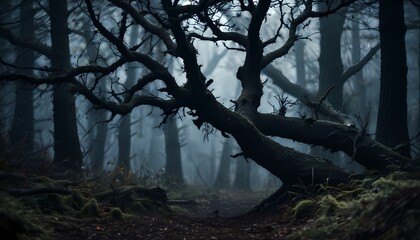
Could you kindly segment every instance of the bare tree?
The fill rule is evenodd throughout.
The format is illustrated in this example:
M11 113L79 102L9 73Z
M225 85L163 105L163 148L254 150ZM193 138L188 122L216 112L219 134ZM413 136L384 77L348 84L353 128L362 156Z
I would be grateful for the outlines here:
M185 80L181 85L162 62L157 61L155 56L142 52L139 46L128 47L124 40L125 29L133 27L129 24L120 24L118 34L102 24L103 20L112 17L102 15L95 11L98 7L89 0L85 0L83 7L89 15L95 28L111 45L111 50L115 51L116 60L105 67L95 66L85 66L73 68L54 76L43 78L31 77L24 74L3 74L0 79L15 80L24 78L34 84L48 83L55 84L65 81L72 86L72 90L85 96L96 105L106 108L114 114L128 114L133 108L143 105L149 105L160 108L165 115L171 115L188 107L187 112L194 118L193 122L199 128L216 128L225 136L234 138L243 151L240 155L253 160L279 178L288 186L295 183L313 184L327 181L332 184L349 181L349 173L334 166L327 160L301 153L273 141L269 136L279 136L314 145L320 145L335 151L339 150L343 151L368 168L382 170L390 164L406 165L411 163L409 159L402 156L372 139L364 132L349 124L319 120L309 117L295 118L257 112L263 92L263 83L260 78L262 69L275 60L287 54L297 39L296 32L298 26L311 18L326 16L352 4L355 0L345 0L336 2L325 11L316 11L312 0L304 1L298 11L286 3L266 0L255 1L222 1L218 0L189 2L162 0L158 7L151 8L147 2L137 1L108 0L114 7L128 13L129 18L165 46L164 53L178 59L185 74ZM217 43L230 42L236 47L227 46L230 51L242 51L245 55L243 65L237 69L236 75L243 89L238 99L233 100L235 112L228 108L218 101L209 88L213 81L205 77L197 60L197 47L193 44L195 40L215 42ZM137 62L151 71L143 74L131 88L113 94L114 101L101 99L79 79L82 75L98 73L109 74L119 70L126 62ZM287 27L288 33L286 39L280 40L278 31L269 37L262 37L261 32L270 9L290 10L289 14L282 16L278 24L278 30ZM246 33L239 33L225 24L223 13L227 9L233 11L240 11L250 16ZM167 94L167 99L142 93L145 86L159 80L165 85L157 90ZM269 50L267 46L275 46L274 50Z
M77 177L81 173L82 165L82 156L77 128L76 118L75 101L74 96L71 91L73 85L65 80L63 81L58 81L53 93L54 121L54 163L61 173L69 172ZM55 75L61 76L66 70L71 67L70 60L70 55L67 18L68 14L67 5L67 0L49 1L51 29L51 63L52 67L55 71Z

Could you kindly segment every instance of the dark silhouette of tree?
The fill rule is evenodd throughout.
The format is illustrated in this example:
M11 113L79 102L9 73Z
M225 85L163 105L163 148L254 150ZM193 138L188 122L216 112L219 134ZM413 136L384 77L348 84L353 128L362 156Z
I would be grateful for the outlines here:
M230 177L230 168L232 159L231 157L233 149L233 144L231 139L227 138L223 144L217 174L215 181L213 186L216 188L229 188L231 184Z
M396 148L397 152L406 157L410 157L410 150L407 117L407 71L406 56L405 39L406 27L404 21L404 17L403 0L391 1L379 0L379 27L381 46L381 78L380 95L376 134L376 140L389 147Z
M168 180L169 185L176 186L181 186L184 182L182 166L181 149L179 138L179 132L176 119L174 118L172 119L168 119L166 123L164 131L165 137L165 150L166 154L165 169L165 176L167 182Z
M343 82L340 81L340 76L343 71L343 65L341 55L341 39L346 11L345 9L341 9L339 12L332 14L327 17L320 19L320 46L319 69L319 86L318 93L319 97L324 96L330 88L334 86L334 89L328 94L327 98L328 100L334 108L341 111L343 106ZM321 4L321 10L328 10L327 2L326 4Z
M250 165L243 157L239 157L238 159L237 157L235 176L233 184L233 188L246 191L251 190L250 183Z
M420 97L419 95L418 104L417 124L417 129L420 133ZM418 58L418 77L419 81L418 88L420 94L420 53L419 51ZM417 12L419 20L420 23L420 3L419 3L415 5ZM417 138L417 148L420 149L420 138ZM420 157L420 151L418 151L416 157ZM419 39L420 39L420 28L418 31ZM418 47L420 50L420 40L418 42Z
M367 84L363 81L365 81L362 70L354 74L354 79L353 81L355 90L353 95L355 99L352 99L355 103L349 112L353 112L360 115L361 117L365 117L369 112L368 100L366 90ZM353 22L351 23L352 39L352 64L357 64L361 59L361 48L360 31L360 27L359 18L357 13L353 13L353 19L352 17Z
M74 96L71 91L72 85L64 80L58 82L54 89L53 95L54 121L54 163L60 173L64 173L68 171L73 175L77 176L81 173L82 165L82 155L78 135L75 110L75 101ZM71 67L70 60L70 56L69 41L67 27L68 12L67 7L67 0L49 1L51 29L51 64L54 71L54 75L59 75L64 74L67 69Z
M123 169L124 175L130 171L131 149L131 114L123 115L119 121L118 136L118 160L119 166ZM137 75L137 67L135 63L128 63L126 72L127 76L125 84L124 82L124 87L129 88L135 83ZM139 37L139 30L136 26L136 28L132 28L129 43L132 46L136 44Z
M108 132L108 125L107 118L108 112L105 110L96 108L92 103L88 103L87 123L88 133L88 147L91 173L95 176L101 174L104 168L105 154L105 149ZM94 36L93 32L91 31L92 27L91 21L89 19L83 20L85 21L82 35L87 46L86 49L88 60L93 65L103 65L104 60L99 58L98 53L98 43ZM101 80L98 84L98 90L100 97L105 98L104 96L106 92L106 82ZM98 73L93 76L96 78L100 78L100 74Z
M9 138L10 144L19 146L19 150L23 157L31 154L34 148L34 122L33 117L34 113L32 85L28 82L24 81L18 81L16 84L16 96L14 112L11 128L9 134ZM33 39L35 30L34 19L35 12L32 0L24 0L18 5L20 17L19 32L18 31L19 36L25 39ZM33 70L29 68L34 66L35 55L33 50L20 47L18 47L16 52L15 65L21 68L19 71L31 75Z
M343 109L343 88L344 82L340 82L340 76L343 71L343 66L341 54L341 39L343 31L344 22L345 22L346 9L341 9L337 12L326 17L320 18L320 44L319 67L319 79L318 98L320 99L325 96L329 103L337 110L342 111ZM323 149L322 147L313 147L311 150L311 155L319 156L330 159L338 160L339 156ZM325 11L330 7L328 2L320 2L318 5L319 9Z
M299 40L301 41L297 41L295 45L295 58L296 70L297 80L297 84L303 87L304 87L306 83L306 78L305 55L304 51L305 49L305 44L303 40Z

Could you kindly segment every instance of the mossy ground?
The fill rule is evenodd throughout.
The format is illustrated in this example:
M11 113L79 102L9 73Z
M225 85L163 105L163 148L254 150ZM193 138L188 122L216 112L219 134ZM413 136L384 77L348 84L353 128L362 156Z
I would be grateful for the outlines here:
M287 237L287 239L406 239L420 239L420 175L401 172L395 172L386 176L367 177L366 179L354 181L351 186L342 186L343 189L335 189L331 188L331 192L324 195L318 196L311 200L303 200L297 204L294 210L301 219L303 213L307 212L306 222L294 232ZM316 209L311 208L311 211L304 211L311 201Z
M324 184L307 190L303 193L292 193L290 199L277 205L275 209L267 213L234 217L249 210L268 194L229 190L212 190L185 186L181 188L168 190L168 196L160 187L142 191L143 187L135 185L100 185L90 182L75 183L41 176L33 176L19 182L10 181L1 183L0 208L0 230L11 233L10 239L134 239L139 238L152 239L244 239L417 239L420 235L420 175L396 171L387 175L379 175L375 173L364 178L334 187ZM33 194L23 191L11 191L9 195L6 190L17 188L24 190L37 189L48 189L52 191ZM55 192L55 188L70 190Z

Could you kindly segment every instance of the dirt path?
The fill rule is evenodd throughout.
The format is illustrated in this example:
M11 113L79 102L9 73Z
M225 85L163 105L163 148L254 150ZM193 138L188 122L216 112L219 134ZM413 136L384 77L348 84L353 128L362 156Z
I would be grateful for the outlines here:
M276 223L275 219L270 218L260 219L251 219L210 217L204 218L194 218L186 216L148 216L138 217L127 220L113 221L97 219L74 219L70 218L42 219L55 229L52 235L55 239L65 240L69 239L110 239L114 240L119 239L280 239L290 232L290 228L283 224Z
M197 200L197 204L191 207L186 215L179 214L144 216L139 216L118 221L114 220L96 218L90 219L82 218L60 217L53 218L49 217L44 217L40 220L49 226L54 229L53 238L62 240L73 239L110 239L114 240L121 239L281 239L291 231L292 227L285 223L280 222L275 215L269 216L238 217L238 215L243 214L260 201L260 197L254 194L237 192L224 192L216 199L211 200L201 199Z

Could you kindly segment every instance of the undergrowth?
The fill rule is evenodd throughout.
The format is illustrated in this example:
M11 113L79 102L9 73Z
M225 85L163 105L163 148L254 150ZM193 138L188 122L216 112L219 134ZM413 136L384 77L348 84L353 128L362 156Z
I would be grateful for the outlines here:
M313 198L301 200L292 208L283 211L283 217L292 221L302 221L301 227L288 236L287 239L392 239L418 239L420 235L420 175L398 171L382 177L373 176L360 180L355 180L349 185L341 185L337 188L326 187L327 192Z

